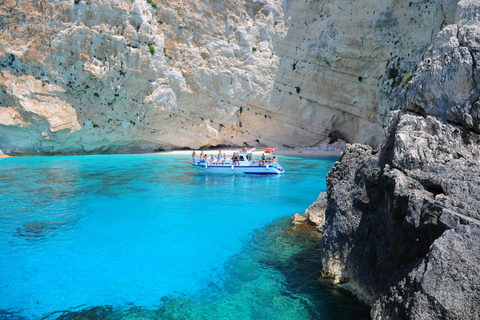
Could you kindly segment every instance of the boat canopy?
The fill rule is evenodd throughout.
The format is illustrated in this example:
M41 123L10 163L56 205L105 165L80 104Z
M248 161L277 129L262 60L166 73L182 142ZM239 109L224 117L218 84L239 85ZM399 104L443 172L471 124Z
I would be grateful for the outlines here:
M277 148L268 148L263 152L267 153L271 153L278 150L277 149Z

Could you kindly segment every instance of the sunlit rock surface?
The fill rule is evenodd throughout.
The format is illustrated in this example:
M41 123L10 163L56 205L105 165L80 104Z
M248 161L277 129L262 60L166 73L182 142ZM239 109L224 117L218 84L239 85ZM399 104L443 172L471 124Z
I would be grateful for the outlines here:
M346 1L297 1L255 0L233 1L153 0L156 7L144 0L68 0L15 1L5 0L0 3L0 148L7 154L49 153L118 152L233 145L310 146L323 146L338 139L377 146L381 141L390 110L398 108L398 95L402 88L402 79L416 69L439 30L454 21L456 1L450 0L431 2L420 1L400 2L392 0Z
M325 222L325 211L327 204L327 195L325 192L321 192L317 200L306 210L305 211L303 215L306 219L312 223L317 226L319 231L322 231L323 226Z
M420 67L403 91L403 109L393 113L384 142L378 151L361 144L349 145L328 176L328 202L322 243L324 273L373 307L371 314L374 319L480 319L480 274L477 269L480 262L480 136L478 111L480 87L479 59L480 3L470 0L459 1L455 24L445 26L437 36Z

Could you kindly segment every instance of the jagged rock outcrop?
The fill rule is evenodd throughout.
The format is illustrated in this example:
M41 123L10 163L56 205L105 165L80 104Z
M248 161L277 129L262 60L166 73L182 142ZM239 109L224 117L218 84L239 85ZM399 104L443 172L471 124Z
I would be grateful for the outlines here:
M425 1L366 0L362 1L338 0L291 2L274 0L204 1L132 0L37 0L3 0L0 4L0 149L9 154L51 153L115 152L223 145L240 145L245 141L250 145L323 146L338 139L378 146L390 111L397 108L403 79L417 68L434 37L443 26L453 22L457 0Z
M384 142L378 151L364 145L349 145L328 176L328 202L323 237L323 271L372 306L372 319L480 319L480 274L478 270L480 239L480 138L478 109L480 90L480 4L474 0L461 0L458 5L455 25L447 25L437 36L424 61L412 80L404 89L404 109L393 113Z
M327 205L327 195L325 192L321 192L317 200L302 214L306 219L318 227L317 228L321 233L323 230L323 226L325 222L325 212Z

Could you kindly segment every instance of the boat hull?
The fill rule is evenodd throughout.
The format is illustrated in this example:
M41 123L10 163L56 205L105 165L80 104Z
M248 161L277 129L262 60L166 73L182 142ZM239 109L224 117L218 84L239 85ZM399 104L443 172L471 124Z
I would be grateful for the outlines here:
M198 164L192 163L191 165L197 169L202 172L210 173L233 174L281 174L286 170L278 164L268 165L239 166L229 165L221 165L223 164L216 165Z

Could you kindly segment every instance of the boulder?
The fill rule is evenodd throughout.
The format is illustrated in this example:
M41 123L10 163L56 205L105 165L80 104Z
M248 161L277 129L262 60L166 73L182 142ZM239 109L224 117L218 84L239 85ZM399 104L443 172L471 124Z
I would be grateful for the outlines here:
M325 222L325 211L327 204L327 197L325 192L321 192L317 200L307 209L305 211L303 215L309 221L313 224L317 226L319 231L322 231L323 226Z

